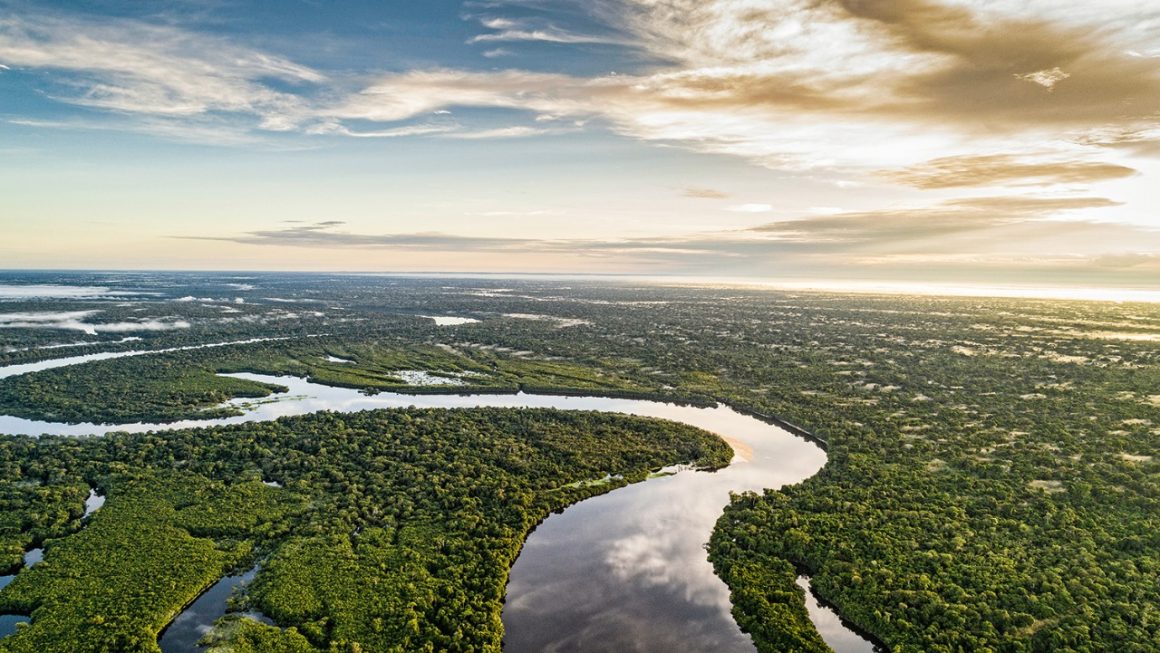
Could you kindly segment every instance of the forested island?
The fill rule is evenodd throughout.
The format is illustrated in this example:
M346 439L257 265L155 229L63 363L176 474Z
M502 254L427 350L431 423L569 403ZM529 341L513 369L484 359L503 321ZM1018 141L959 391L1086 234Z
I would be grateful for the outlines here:
M816 592L893 651L1160 651L1160 628L1153 613L1160 602L1160 309L1157 305L1013 299L863 296L747 289L536 281L263 276L251 291L225 293L212 277L145 276L121 282L167 294L134 304L191 325L126 342L106 334L82 338L70 354L197 345L263 336L279 340L114 359L0 379L0 407L5 414L55 421L132 423L222 414L221 402L233 397L276 398L276 388L217 375L243 371L294 375L370 392L539 391L656 397L707 405L716 402L799 424L825 443L830 460L822 472L796 487L735 497L710 541L709 556L733 592L733 613L761 651L825 649L801 615L797 571L809 572ZM49 540L45 560L0 591L0 611L34 613L34 624L0 641L0 650L54 650L71 631L147 647L174 612L222 574L263 561L247 600L280 626L238 619L217 635L239 650L401 650L492 650L500 645L503 580L527 530L550 511L612 486L568 485L618 472L633 481L659 465L685 460L718 466L729 452L720 442L686 428L624 418L501 410L310 415L262 425L98 438L5 438L2 461L5 564L14 569L24 549ZM166 541L151 553L124 554L120 588L85 589L76 571L126 549L129 534ZM4 362L26 363L62 355L44 329L0 331ZM121 320L131 308L98 301L19 302L12 310L98 310ZM108 492L108 505L81 529L82 498L93 485ZM425 315L469 316L479 322L440 327ZM134 599L129 613L106 602L117 591ZM197 562L171 568L151 555ZM413 384L415 370L443 382Z

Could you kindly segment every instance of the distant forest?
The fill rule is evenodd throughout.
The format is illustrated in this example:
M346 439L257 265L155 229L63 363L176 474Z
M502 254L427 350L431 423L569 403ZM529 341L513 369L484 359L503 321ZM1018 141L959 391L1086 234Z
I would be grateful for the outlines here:
M126 342L111 334L83 337L67 354L182 346L263 336L282 340L124 358L0 379L0 406L5 414L60 421L162 421L217 414L224 398L263 396L278 389L216 376L225 370L293 374L348 388L439 391L408 386L400 371L421 370L487 391L535 390L669 398L701 404L716 402L798 423L826 443L829 463L801 485L736 497L717 525L708 554L733 593L735 617L762 651L824 650L801 614L796 569L809 571L815 590L849 620L897 651L1160 651L1160 461L1160 305L972 298L901 297L571 282L263 276L234 303L212 276L163 275L128 281L162 296L131 302L61 300L16 302L11 310L101 310L102 319L124 319L136 308L191 324ZM686 459L717 466L728 452L719 441L683 427L606 416L484 410L312 416L243 428L73 440L6 437L2 449L5 561L14 568L24 548L49 539L47 559L0 592L0 609L34 614L34 624L0 643L0 650L53 650L68 632L87 632L88 641L147 649L173 611L224 572L269 556L246 599L285 629L243 620L224 624L215 637L239 650L386 650L495 650L503 631L498 616L505 574L528 528L549 511L609 487L566 489L565 484L619 470L630 480L661 464ZM17 364L59 356L59 331L0 330L0 360ZM100 607L101 593L68 570L96 564L125 565L124 610ZM77 531L81 502L90 484L108 488L110 501L88 527ZM109 558L123 534L157 534L156 554ZM465 315L478 323L439 327L424 315ZM548 424L571 444L557 451L542 437ZM390 432L394 439L380 451L365 434ZM172 302L188 294L208 301ZM382 580L355 585L362 574Z

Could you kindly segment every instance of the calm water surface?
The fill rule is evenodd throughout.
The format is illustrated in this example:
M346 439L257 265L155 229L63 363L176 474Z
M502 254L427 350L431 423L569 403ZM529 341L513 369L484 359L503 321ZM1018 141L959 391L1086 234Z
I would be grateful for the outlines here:
M798 482L816 473L826 461L821 449L776 427L723 407L704 409L659 404L644 409L639 413L688 423L730 438L740 452L730 467L713 473L687 471L633 485L582 502L550 517L532 533L511 572L503 618L506 630L505 650L516 652L547 651L755 651L751 641L732 620L728 589L714 573L703 548L732 491L755 490ZM824 638L840 653L872 652L872 646L838 622L817 621Z
M30 622L30 618L22 615L0 615L0 638L16 632L17 624ZM43 560L44 552L43 548L38 547L25 552L23 559L23 568L30 568ZM0 576L0 589L4 588L14 580L15 574Z
M149 350L132 350L100 353L48 359L30 363L4 366L0 368L0 379L27 373L69 366L94 361L191 350L270 341L288 340L290 337L267 337L187 346Z
M29 622L30 618L26 616L14 615L0 615L0 639L15 632L19 624Z
M805 592L806 603L811 619L830 647L838 653L869 651L884 653L889 650L884 647L872 645L861 635L848 626L830 605L821 603L817 597L813 594L809 578L805 576L798 576L797 583Z
M753 645L732 620L727 587L714 574L703 549L731 491L758 490L800 482L817 472L825 462L825 454L817 445L727 407L701 408L631 399L537 395L416 395L385 393L368 396L355 390L318 385L299 378L249 374L231 374L238 378L287 386L290 391L268 400L239 399L228 403L245 409L245 415L211 420L191 420L168 424L72 425L0 416L0 432L78 434L157 430L242 423L327 410L346 412L391 407L541 407L571 410L595 410L670 419L706 429L729 439L738 453L732 465L716 472L681 471L586 500L548 518L531 534L512 570L503 616L507 651L644 651L673 650L753 651ZM178 617L165 632L161 641L164 652L197 651L196 642L224 611L231 591L254 571L221 580ZM874 647L844 625L830 609L818 605L806 592L811 615L826 641L839 653L870 653Z
M84 503L84 511L82 519L86 519L103 506L105 502L106 498L104 495L99 494L96 490L91 488L89 494Z
M30 621L29 617L21 615L0 615L0 638L9 635L15 632L18 623L26 623ZM85 501L85 508L82 519L86 519L103 505L106 497L98 494L94 489L90 489L89 495ZM23 568L31 568L43 560L44 556L44 550L41 546L25 552L23 559ZM4 588L15 579L15 574L0 576L0 589Z
M198 641L211 630L213 623L227 613L228 601L235 589L250 582L259 570L255 567L241 574L224 577L200 596L173 621L167 627L162 633L158 643L163 653L180 653L199 650ZM267 623L271 623L268 619L255 613L247 615Z

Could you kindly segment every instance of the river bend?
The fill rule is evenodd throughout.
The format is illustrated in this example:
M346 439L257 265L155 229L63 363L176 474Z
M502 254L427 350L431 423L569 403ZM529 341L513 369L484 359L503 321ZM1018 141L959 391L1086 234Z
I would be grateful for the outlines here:
M243 423L326 410L346 412L399 407L449 408L500 407L594 410L667 419L702 428L726 438L736 453L731 465L715 472L681 470L586 500L550 517L532 532L512 569L503 613L506 652L701 650L751 652L754 646L731 619L728 589L713 572L704 548L731 492L756 491L801 482L821 469L826 459L823 449L778 427L725 406L696 407L636 399L522 394L420 394L382 393L368 396L352 389L330 387L298 378L242 373L233 377L286 386L288 391L264 400L242 399L227 402L245 413L228 418L120 425L68 424L0 416L0 432L15 434L104 434L117 431L137 432ZM870 653L875 647L840 621L832 610L807 596L810 615L825 640L839 653ZM229 590L210 591L195 612L178 616L179 630L202 630L224 612ZM199 650L185 638L179 646L165 646L166 653ZM97 354L87 357L70 357L69 365L109 357ZM0 377L29 371L0 370ZM232 586L237 577L221 581ZM808 578L798 582L808 590Z

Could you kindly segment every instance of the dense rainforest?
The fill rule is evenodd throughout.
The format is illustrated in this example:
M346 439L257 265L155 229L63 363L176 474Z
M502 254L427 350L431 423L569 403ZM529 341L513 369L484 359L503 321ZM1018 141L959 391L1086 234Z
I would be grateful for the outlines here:
M347 651L499 651L502 634L500 614L508 570L529 530L548 514L578 500L639 480L658 467L682 462L712 468L727 464L733 451L719 438L681 424L600 413L502 409L399 410L348 414L323 413L251 425L93 438L7 437L0 440L0 482L6 506L2 540L8 567L18 565L21 551L36 543L46 546L44 562L20 572L0 594L0 613L31 614L32 623L0 641L0 652L157 651L157 633L188 603L226 572L262 562L262 570L245 600L286 628L245 620L214 634L238 650ZM81 504L91 484L107 493L106 505L81 524Z
M175 419L211 409L225 397L270 393L270 387L224 385L207 394L218 372L249 371L293 374L367 390L538 389L670 397L697 402L721 401L754 413L780 416L810 430L827 445L829 462L822 472L796 487L736 497L719 522L708 553L734 594L734 614L761 650L816 649L816 634L799 632L800 595L793 586L796 568L810 572L816 592L894 651L1160 651L1160 461L1160 307L1150 304L1018 299L862 296L729 288L694 288L550 281L384 279L272 276L253 281L254 291L226 291L214 279L166 277L164 284L187 284L176 292L147 277L132 282L171 296L137 303L192 325L133 343L104 343L110 335L86 337L78 352L167 347L271 335L287 340L142 356L0 379L0 400L6 412L50 419L125 422L146 418ZM84 472L62 484L10 486L0 501L25 508L9 559L18 560L20 546L69 531L89 482L105 482ZM42 331L10 330L0 343L11 363L60 356ZM275 591L264 581L255 585L253 599L312 646L320 642L310 614L278 611ZM463 386L407 387L405 370L426 370ZM98 302L61 301L52 310L104 310L111 318L131 309ZM253 623L231 626L259 651L258 642L280 638ZM424 315L466 316L477 323L440 327ZM264 551L261 536L234 536ZM221 568L241 553L224 547ZM105 390L108 403L80 402ZM281 561L275 555L268 563L272 580ZM178 303L178 292L206 300ZM300 511L293 502L269 510ZM25 465L22 451L8 465Z

